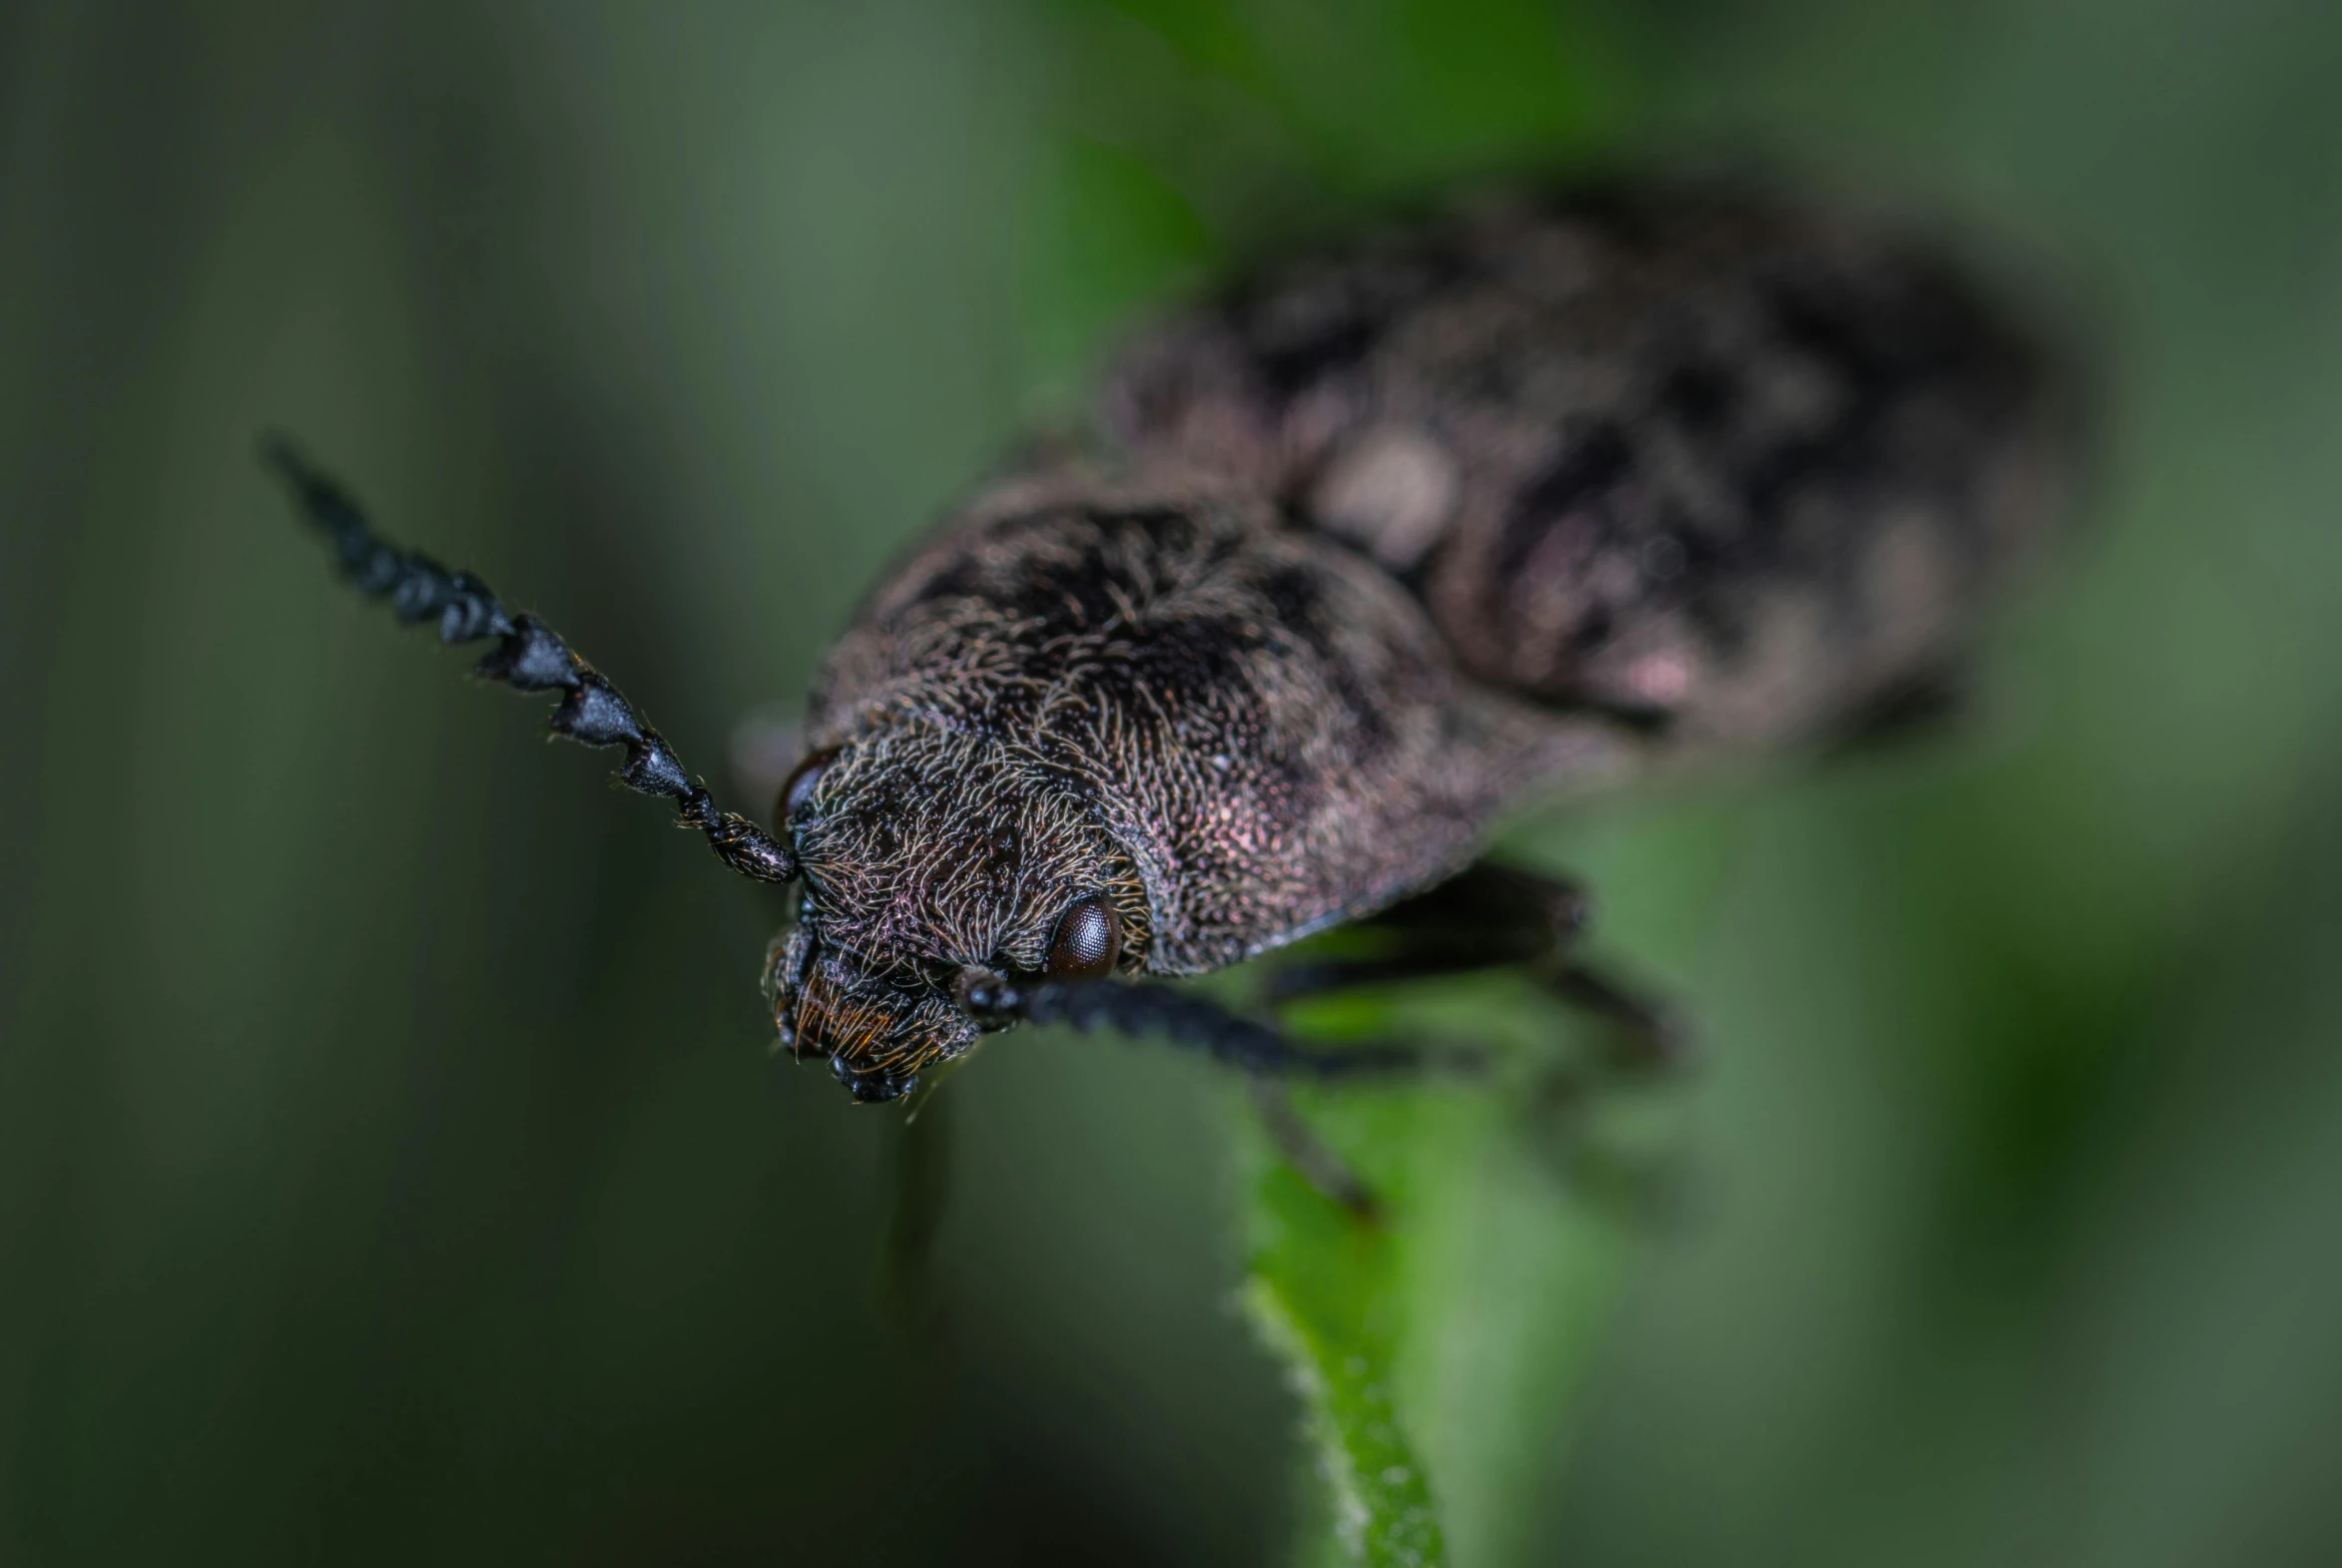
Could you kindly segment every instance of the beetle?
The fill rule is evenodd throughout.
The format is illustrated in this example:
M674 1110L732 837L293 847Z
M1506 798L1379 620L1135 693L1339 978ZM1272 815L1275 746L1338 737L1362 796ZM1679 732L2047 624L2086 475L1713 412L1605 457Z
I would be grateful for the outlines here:
M494 639L479 674L525 692L559 693L555 733L624 752L623 783L669 800L735 872L801 889L765 972L779 1037L798 1058L825 1060L857 1101L897 1100L990 1034L1026 1019L1167 1033L1263 1076L1421 1066L1429 1047L1303 1048L1269 1024L1170 985L1350 923L1379 932L1379 955L1295 966L1278 977L1279 997L1405 977L1513 965L1663 1047L1668 1012L1578 961L1582 891L1481 857L1497 825L1532 804L1703 763L1813 745L1927 688L1966 651L1977 609L2067 512L2073 416L2060 366L2029 327L1940 254L1882 227L1724 187L1624 182L1464 200L1260 268L1138 334L1099 383L1086 442L1044 444L972 493L879 584L819 668L800 762L764 823L722 809L627 699L538 618L512 611L475 578L384 542L345 491L280 440L266 451L353 584L451 643Z

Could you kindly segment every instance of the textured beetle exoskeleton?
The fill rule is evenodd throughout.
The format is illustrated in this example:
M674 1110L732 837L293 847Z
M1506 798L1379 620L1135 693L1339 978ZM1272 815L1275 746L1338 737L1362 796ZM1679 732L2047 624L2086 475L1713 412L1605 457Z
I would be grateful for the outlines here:
M1592 706L1663 729L1679 746L1770 746L1811 733L1948 652L1966 613L2057 515L2070 454L2062 392L2034 345L1937 257L1880 234L1711 192L1611 190L1552 199L1496 201L1262 274L1150 335L1105 387L1105 420L1139 462L1216 473L1352 544L1412 587L1461 668L1482 681L1554 705Z
M1009 478L974 500L889 576L825 663L810 722L811 745L834 758L790 824L806 868L804 984L781 986L778 1011L796 1049L830 1054L857 1092L885 1092L973 1042L978 1027L917 972L1036 973L1056 913L1091 890L1111 896L1128 932L1123 969L1171 976L1213 969L1384 907L1459 870L1509 809L1542 794L1614 784L1644 766L1811 740L1954 656L1971 610L2057 516L2066 465L2063 403L2039 351L1938 259L1867 231L1709 192L1607 193L1485 204L1262 273L1142 337L1102 387L1103 458Z
M1035 1015L1146 1027L1255 1064L1288 1060L1258 1025L1199 1023L1208 1004L1111 981L1212 971L1351 919L1414 925L1415 957L1326 975L1434 971L1534 957L1547 988L1669 1047L1666 1010L1574 963L1565 948L1583 911L1570 889L1464 871L1509 811L1542 797L1617 784L1651 768L1810 743L1937 673L1960 652L1977 604L2061 515L2073 421L2066 394L2028 335L1934 254L1862 227L1707 189L1619 189L1478 203L1261 272L1141 337L1101 386L1098 451L1036 460L979 493L901 561L825 660L807 725L809 754L780 793L775 836L722 812L620 696L536 621L511 616L474 580L382 545L333 487L287 459L301 498L361 585L459 638L501 637L483 672L524 689L561 689L560 732L628 749L627 784L667 797L744 874L803 883L797 925L775 946L767 974L780 1036L795 1054L825 1059L859 1099L897 1098L989 1031ZM1457 892L1527 910L1528 926L1453 931Z

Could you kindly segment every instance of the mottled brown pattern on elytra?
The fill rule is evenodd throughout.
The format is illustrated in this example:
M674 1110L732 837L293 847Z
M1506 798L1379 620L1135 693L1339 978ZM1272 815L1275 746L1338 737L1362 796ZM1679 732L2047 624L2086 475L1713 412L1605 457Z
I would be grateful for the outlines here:
M1105 384L1100 407L1114 435L1143 465L1216 474L1358 544L1396 569L1420 597L1462 668L1483 681L1563 706L1587 704L1663 722L1680 746L1767 746L1808 733L1943 654L1964 613L2054 517L2068 440L2039 353L1939 259L1882 235L1705 191L1612 191L1490 202L1264 272L1142 339Z

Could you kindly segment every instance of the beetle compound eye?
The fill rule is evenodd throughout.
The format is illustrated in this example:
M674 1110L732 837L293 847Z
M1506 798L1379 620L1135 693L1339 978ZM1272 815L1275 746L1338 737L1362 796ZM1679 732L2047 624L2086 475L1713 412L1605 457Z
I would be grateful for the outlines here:
M1048 951L1046 975L1051 981L1100 979L1112 971L1118 953L1121 933L1118 916L1104 897L1094 895L1075 902L1061 917Z
M798 764L783 785L779 799L779 825L785 827L811 797L827 768L837 757L836 748L812 754Z

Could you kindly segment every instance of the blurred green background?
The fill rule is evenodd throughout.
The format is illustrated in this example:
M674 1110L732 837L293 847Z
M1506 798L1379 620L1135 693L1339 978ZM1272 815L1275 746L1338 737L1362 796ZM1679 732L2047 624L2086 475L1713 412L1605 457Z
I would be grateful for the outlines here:
M769 1057L754 972L779 908L536 734L531 712L335 588L249 458L260 427L293 427L408 538L549 614L710 773L740 712L797 693L863 584L1028 420L1059 411L1117 320L1269 235L1472 168L1625 153L1763 155L2057 258L2116 345L2108 452L2092 547L2008 616L1983 724L1960 745L1593 811L1535 839L1602 887L1607 939L1697 999L1710 1055L1686 1091L1685 1203L1643 1232L1612 1334L1546 1472L1523 1560L1580 1564L2331 1564L2342 1549L2342 12L2313 0L1673 0L1663 5L1328 0L734 5L56 3L0 10L0 1562L1275 1562L1301 1515L1298 1407L1239 1315L1228 1085L1168 1051L1026 1032L953 1081L950 1192L924 1317L890 1315L878 1287L899 1123Z

